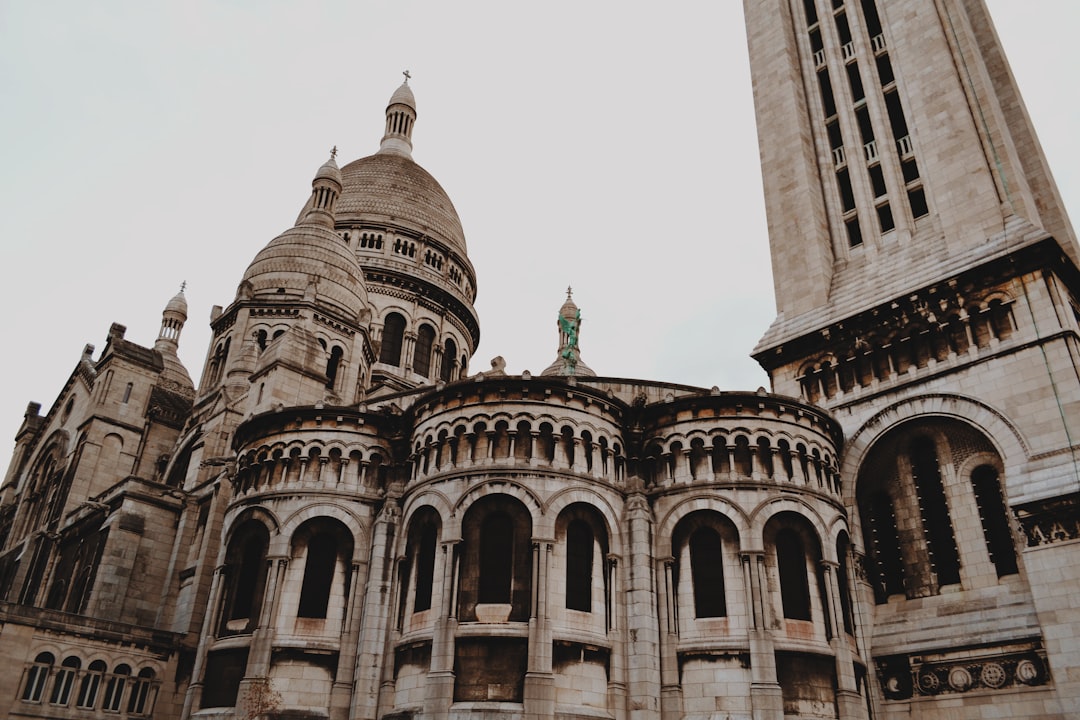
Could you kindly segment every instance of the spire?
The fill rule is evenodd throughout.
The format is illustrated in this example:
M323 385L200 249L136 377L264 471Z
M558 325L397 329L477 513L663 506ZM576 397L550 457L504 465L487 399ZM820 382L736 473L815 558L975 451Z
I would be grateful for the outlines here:
M572 375L586 377L595 377L596 373L580 359L579 338L581 322L581 311L572 299L572 287L567 287L567 297L560 310L557 322L560 338L558 355L555 361L540 374L545 376L560 375Z
M189 374L177 355L179 338L187 317L187 303L184 293L186 281L181 284L180 290L166 305L162 315L162 322L158 337L154 345L154 350L160 353L164 366L161 377L165 384L185 395L193 395L194 387Z
M187 304L184 292L186 285L186 281L181 284L180 290L167 304L162 315L162 322L158 337L155 343L155 349L162 352L169 351L175 354L177 350L180 335L187 318Z
M335 145L330 152L330 158L321 166L312 182L312 194L297 224L317 224L333 229L335 219L334 215L336 203L342 191L342 176L336 160L337 149Z
M403 73L405 80L392 96L386 109L386 130L381 142L379 153L392 153L411 158L412 144L411 137L414 124L417 116L415 99L408 83L411 76L407 69Z

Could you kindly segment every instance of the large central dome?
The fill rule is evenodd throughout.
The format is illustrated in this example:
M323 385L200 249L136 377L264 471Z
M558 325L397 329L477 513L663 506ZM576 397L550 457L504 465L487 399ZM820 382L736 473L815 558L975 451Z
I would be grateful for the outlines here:
M357 217L394 224L402 220L446 242L457 252L466 255L465 237L459 217L447 194L433 176L407 156L390 152L380 152L345 165L341 170L343 190L336 209L338 224L347 224L350 219Z

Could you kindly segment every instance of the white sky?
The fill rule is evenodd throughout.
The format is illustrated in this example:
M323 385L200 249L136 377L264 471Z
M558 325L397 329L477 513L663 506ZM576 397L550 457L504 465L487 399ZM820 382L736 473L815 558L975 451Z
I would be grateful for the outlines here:
M418 106L413 157L442 183L460 214L478 279L482 341L469 369L486 370L495 354L506 357L509 372L540 371L555 358L556 315L569 282L583 314L582 357L597 373L750 390L768 381L748 354L773 318L774 308L741 4L736 0L660 3L632 2L313 2L198 0L158 2L0 0L0 302L4 312L0 394L0 442L11 443L28 400L49 408L89 341L102 350L110 322L124 323L130 340L152 346L164 305L186 279L190 314L179 353L196 382L202 370L212 304L228 305L247 264L268 241L292 225L332 144L341 164L377 150L387 101L408 67ZM1074 39L1080 24L1080 4L1073 0L988 0L997 26L1067 206L1080 219L1080 117Z

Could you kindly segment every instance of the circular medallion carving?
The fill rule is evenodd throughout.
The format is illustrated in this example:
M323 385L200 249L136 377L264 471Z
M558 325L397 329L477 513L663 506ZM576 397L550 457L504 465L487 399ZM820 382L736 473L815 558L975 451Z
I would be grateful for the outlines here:
M918 676L918 684L921 691L925 694L936 694L940 689L941 683L936 674L928 670L922 670Z
M993 662L988 662L983 667L980 674L981 681L985 686L996 689L1002 687L1007 680L1007 675L1004 669L999 663Z
M1017 663L1015 673L1017 680L1025 684L1032 685L1039 684L1041 675L1041 671L1038 665L1030 659L1024 659Z
M973 679L971 674L966 668L960 667L955 667L950 670L948 676L948 682L950 687L954 690L959 692L963 692L967 690L971 687Z

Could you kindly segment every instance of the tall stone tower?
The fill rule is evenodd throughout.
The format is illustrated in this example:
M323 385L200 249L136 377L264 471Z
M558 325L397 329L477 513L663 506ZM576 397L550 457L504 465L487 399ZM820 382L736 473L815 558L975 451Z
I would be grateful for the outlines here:
M747 0L745 7L778 314L754 352L776 391L827 407L843 427L846 441L841 473L857 565L871 709L874 716L985 717L985 706L1010 704L1013 717L1075 716L1080 707L1078 623L1077 603L1060 602L1080 580L1074 541L1078 536L1080 389L1077 372L1078 244L982 0Z

